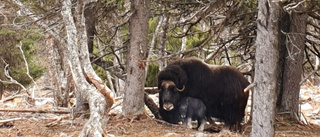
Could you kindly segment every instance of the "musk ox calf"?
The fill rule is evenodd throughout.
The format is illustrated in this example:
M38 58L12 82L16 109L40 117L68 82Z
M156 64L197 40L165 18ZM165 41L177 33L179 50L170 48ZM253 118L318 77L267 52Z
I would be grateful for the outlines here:
M162 119L170 123L174 123L175 124L179 122L179 104L184 97L191 97L199 99L204 103L207 109L206 116L208 118L214 117L223 120L230 130L239 130L241 125L240 124L244 116L244 113L248 97L248 92L244 92L244 90L249 84L246 78L236 69L228 66L211 66L196 58L188 58L184 59L178 60L170 64L163 70L159 72L158 77L159 99L159 104L160 108L159 112Z
M181 101L179 107L179 113L184 125L188 127L188 128L192 128L192 123L191 125L192 120L197 120L198 124L197 128L199 132L204 130L204 126L206 122L206 107L204 103L200 100L195 98L189 97L184 97Z

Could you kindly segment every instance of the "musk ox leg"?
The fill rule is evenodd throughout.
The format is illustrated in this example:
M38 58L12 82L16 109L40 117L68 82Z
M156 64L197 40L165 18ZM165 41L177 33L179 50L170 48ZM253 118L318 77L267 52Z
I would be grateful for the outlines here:
M185 120L184 124L187 128L192 129L192 118L191 117L187 117Z
M225 126L229 126L229 130L233 132L242 132L242 127L240 123L241 122L237 122L237 123L231 125L227 125Z
M198 121L198 131L203 131L204 129L205 123L206 125L206 120L202 119L201 121Z

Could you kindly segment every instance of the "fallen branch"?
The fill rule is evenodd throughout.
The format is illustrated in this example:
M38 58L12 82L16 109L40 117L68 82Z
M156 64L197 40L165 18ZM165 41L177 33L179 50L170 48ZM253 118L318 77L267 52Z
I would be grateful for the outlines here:
M247 92L252 88L256 86L256 83L254 82L250 84L244 89L244 92Z
M0 101L0 103L6 102L7 101L12 100L17 97L15 96L10 96L12 97L8 97Z
M154 94L159 93L158 88L156 87L146 87L145 86L144 91L149 94Z
M163 120L157 119L152 119L155 121L161 124L164 124L168 126L172 126L177 127L181 126L181 125L169 123Z
M23 119L21 117L19 118L13 118L4 120L0 120L0 123L5 123L18 120L19 120Z
M144 93L144 100L145 104L149 109L155 117L157 119L161 119L159 112L159 108L152 98L149 97L148 94Z
M66 114L70 113L70 110L42 110L26 109L0 109L0 112L14 112L29 113L53 113Z

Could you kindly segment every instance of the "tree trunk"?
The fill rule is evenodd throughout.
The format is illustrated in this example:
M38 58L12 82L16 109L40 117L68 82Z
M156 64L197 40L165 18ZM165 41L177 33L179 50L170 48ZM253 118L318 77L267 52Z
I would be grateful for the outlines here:
M157 40L159 30L163 20L163 16L160 16L158 20L158 22L155 30L152 36L151 43L150 41L150 46L148 52L146 66L146 75L148 72L148 71L150 63L151 60L154 55L154 52L153 52L156 42L156 38ZM146 76L147 78L147 74Z
M87 43L89 54L93 54L93 41L96 30L95 29L95 22L97 19L95 15L96 15L95 8L96 8L95 4L90 4L92 5L86 5L85 11L84 12L85 22L87 37Z
M127 116L130 115L139 115L144 113L144 95L145 73L145 63L147 52L147 34L149 14L149 0L131 0L131 8L133 13L129 21L130 37L130 43L129 52L127 58L127 76L123 104L123 114Z
M67 59L71 72L73 81L76 87L84 98L88 101L90 110L90 117L79 136L106 136L104 129L107 119L106 117L109 110L113 103L113 98L110 90L107 89L107 87L100 83L99 79L96 76L90 64L85 25L84 13L84 8L87 3L82 1L78 1L78 6L76 10L78 10L76 18L79 27L78 32L74 23L73 16L71 11L72 5L70 0L64 0L61 12L65 26L67 34L67 40L68 46L64 47L66 51ZM80 54L77 44L78 40L77 34L79 36ZM92 83L93 85L89 84Z
M163 13L162 30L159 37L159 50L160 48L159 54L161 59L159 65L159 70L162 70L166 65L167 64L165 59L164 58L166 55L166 41L167 37L168 25L168 18L166 14L167 13Z
M113 60L113 65L117 67L115 68L120 68L117 70L122 71L121 66L122 63L123 65L123 53L120 52L123 52L118 50L116 51L115 52L115 56ZM115 80L115 82L114 86L115 84L116 95L119 96L123 95L124 94L124 90L122 89L124 89L122 85L124 85L120 83L123 83L123 79L122 81L119 77L115 77L114 82ZM115 46L116 48L120 48L123 47L121 36L121 34L120 30L117 30L116 35Z
M182 39L181 46L180 50L181 52L186 50L187 40L187 36L184 36ZM183 34L185 34L187 32L188 26L184 26L183 29ZM181 54L180 57L183 57L183 54Z
M57 104L55 105L65 107L69 104L65 103L69 101L68 100L66 97L65 99L63 94L67 93L66 92L66 84L64 84L62 83L66 81L65 75L65 71L63 71L63 66L62 68L63 61L63 59L62 61L64 55L60 56L60 55L56 46L57 43L55 42L54 38L48 35L46 35L46 46L49 48L47 48L49 67L49 74L51 78L50 81L53 89L53 93L54 99L55 100Z
M281 105L279 110L283 112L291 112L291 116L295 118L296 116L300 116L299 113L299 100L300 84L302 73L302 68L304 56L305 41L306 35L307 13L302 12L301 14L300 12L304 10L303 5L299 5L291 14L290 21L290 32L286 34L286 46L287 48L285 53L285 59L283 75L283 89L281 101ZM298 13L295 11L300 11Z
M0 81L0 101L2 99L2 95L4 90L4 86Z
M252 130L251 135L253 137L273 137L275 134L274 126L275 120L275 113L276 93L278 66L279 55L278 51L279 41L278 42L279 28L278 26L279 22L279 14L281 10L276 2L271 2L270 4L268 0L261 0L257 2L259 11L258 10L257 26L256 51L255 74L255 80L256 86L254 90L253 99L254 104L253 105Z

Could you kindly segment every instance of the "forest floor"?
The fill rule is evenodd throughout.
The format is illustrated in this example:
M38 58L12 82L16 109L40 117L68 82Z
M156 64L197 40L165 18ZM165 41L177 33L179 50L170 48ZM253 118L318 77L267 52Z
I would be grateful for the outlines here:
M13 92L6 91L0 101L0 137L14 137L18 136L25 137L73 137L78 136L87 119L85 116L72 119L69 113L65 113L66 109L55 107L52 98L52 91L43 86L40 91L35 91L35 99L31 99L24 93L20 93L12 96ZM251 125L247 124L244 129L244 133L233 133L225 129L219 130L223 127L219 126L212 126L206 125L205 131L200 132L195 129L188 129L180 125L172 125L155 119L150 115L148 110L146 108L146 115L135 117L123 117L121 114L121 105L112 109L108 115L109 119L105 131L109 137L154 137L158 136L169 137L179 137L186 136L203 137L210 136L225 137L236 136L241 137L250 135ZM282 116L284 114L279 114L276 119L276 137L292 137L296 136L307 137L320 137L320 88L312 85L310 82L301 88L301 109L304 115L303 120L299 122L295 122L287 119ZM20 110L25 112L8 112L4 110ZM42 110L36 113L32 112L26 112L28 110ZM56 110L56 112L49 112L52 110ZM41 85L40 81L37 85ZM8 122L3 121L8 119ZM117 101L118 103L122 101Z

